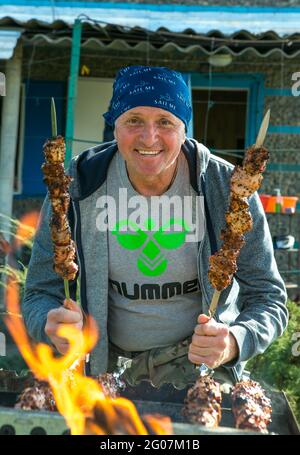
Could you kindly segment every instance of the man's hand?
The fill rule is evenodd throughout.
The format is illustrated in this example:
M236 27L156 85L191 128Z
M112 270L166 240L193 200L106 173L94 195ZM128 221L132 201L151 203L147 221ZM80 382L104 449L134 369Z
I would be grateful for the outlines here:
M81 331L83 327L83 315L81 309L72 299L64 301L64 308L63 306L59 308L48 311L47 319L45 327L45 332L58 351L62 354L64 354L68 351L69 345L68 341L64 338L57 336L57 331L61 324L69 324ZM65 307L67 305L68 309Z
M208 367L213 369L228 362L238 356L238 345L233 335L229 332L229 328L224 324L216 322L213 318L211 318L201 313L198 318L197 324L194 330L194 334L192 338L192 342L189 347L188 357L191 362L198 365L205 363Z

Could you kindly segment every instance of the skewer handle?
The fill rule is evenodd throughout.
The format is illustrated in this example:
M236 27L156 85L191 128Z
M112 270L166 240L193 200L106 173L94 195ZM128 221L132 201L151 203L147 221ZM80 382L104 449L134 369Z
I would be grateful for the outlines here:
M209 316L211 319L214 315L217 308L218 303L221 293L221 291L219 291L215 290L213 296L209 309ZM205 376L213 374L214 371L206 365L205 364L201 364L198 368L200 376Z
M209 316L212 317L213 317L216 311L218 303L221 293L221 291L219 291L215 290L213 296L209 309Z

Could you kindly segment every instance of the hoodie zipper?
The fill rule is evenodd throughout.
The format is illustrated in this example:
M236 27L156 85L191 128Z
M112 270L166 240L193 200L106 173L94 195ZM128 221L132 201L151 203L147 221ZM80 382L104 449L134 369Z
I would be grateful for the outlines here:
M81 303L82 290L81 289L82 284L81 276L82 270L80 261L79 246L78 231L77 233L78 227L78 220L76 207L74 201L72 201L73 208L74 214L74 233L77 257L78 264L79 270L79 280L80 284L79 291L79 298Z
M206 301L208 306L209 306L209 301L208 297L204 284L203 277L203 273L200 273L200 257L202 256L202 252L204 243L204 239L206 234L207 227L206 223L206 219L205 210L204 212L204 235L199 247L198 251L197 260L197 264L198 278L201 284L202 292Z

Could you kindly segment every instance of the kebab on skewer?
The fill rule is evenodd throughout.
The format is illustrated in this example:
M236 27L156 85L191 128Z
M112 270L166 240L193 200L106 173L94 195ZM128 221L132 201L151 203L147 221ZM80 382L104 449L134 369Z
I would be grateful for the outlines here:
M112 398L116 398L120 396L120 391L125 387L125 383L124 383L119 379L118 381L115 377L113 373L101 373L103 374L99 374L99 375L96 379L101 386L103 392L105 396Z
M226 227L221 233L221 237L223 244L220 250L209 258L210 268L208 274L209 279L213 287L219 292L226 288L231 282L234 274L237 270L237 260L241 249L245 242L244 234L251 230L253 226L253 222L248 203L247 198L255 192L259 187L263 179L262 175L269 157L269 152L262 146L258 148L254 145L247 150L242 166L236 166L233 171L230 184L230 198L229 207L225 215L226 223Z
M30 410L57 411L56 402L51 387L47 382L36 380L35 380L33 385L24 389L23 391L19 396L15 405L15 409ZM97 379L102 388L102 390L105 396L114 399L120 396L120 389L117 382L113 380L113 375L108 373L102 373ZM72 375L72 371L68 370L65 372L66 376L66 380L73 382L75 381Z
M271 421L271 416L272 410L270 398L267 398L262 388L259 383L252 380L238 382L232 390L232 410L234 415L236 428L247 429L263 433L268 433L267 426Z
M29 410L38 410L57 411L55 400L51 389L48 383L41 381L35 380L33 385L24 389L22 393L19 396L15 406L16 409Z
M262 176L269 158L269 153L263 144L269 121L270 111L268 111L263 120L255 145L251 146L246 152L242 166L236 166L233 171L230 184L230 196L229 207L225 215L226 221L226 227L221 233L221 237L223 244L220 250L209 258L210 268L208 274L209 279L212 285L216 290L214 294L210 309L212 315L216 309L220 293L224 289L231 283L234 274L237 270L237 260L241 249L245 242L244 234L252 229L253 223L247 198L259 189L263 178Z
M64 166L65 152L65 143L63 137L59 136L55 138L47 141L44 145L44 152L46 161L42 166L42 170L44 174L44 181L48 188L49 196L51 202L52 214L50 225L52 239L54 246L54 270L65 280L74 280L78 271L78 267L75 261L75 244L71 237L71 232L68 221L67 215L70 201L70 197L68 191L71 178L65 174Z
M210 307L210 316L213 316L216 309L220 293L224 289L231 283L234 274L237 270L237 260L241 249L245 243L245 238L244 234L252 229L253 223L247 198L258 189L262 181L262 172L265 170L269 154L268 150L262 146L266 132L269 120L269 110L263 121L255 144L246 151L242 166L236 166L233 171L230 184L230 198L228 210L225 215L226 223L226 228L221 231L221 240L223 240L223 244L220 250L209 258L210 268L208 274L209 279L212 285L216 289ZM195 384L188 392L184 408L188 415L193 415L193 419L199 423L205 422L205 418L203 418L203 409L211 409L210 396L214 393L215 387L215 383L208 380L208 375L210 371L207 366L203 364L199 367L200 375ZM221 417L221 407L219 411Z
M212 377L208 376L202 377L200 376L196 382L188 391L187 396L184 401L184 405L182 413L187 418L189 422L196 423L208 427L214 428L218 426L221 419L221 403L222 397L220 388L220 384L215 381Z

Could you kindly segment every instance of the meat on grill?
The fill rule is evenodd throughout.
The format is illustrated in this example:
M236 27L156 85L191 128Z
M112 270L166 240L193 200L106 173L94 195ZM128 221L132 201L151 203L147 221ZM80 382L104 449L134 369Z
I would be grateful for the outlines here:
M55 400L51 389L48 383L41 381L35 380L33 386L27 388L20 394L14 408L25 410L38 410L57 411Z
M124 388L126 384L119 380L121 379L116 380L115 376L111 373L102 373L96 378L100 385L101 385L104 395L111 398L116 398L121 395L120 394L120 390Z
M236 428L247 429L263 433L268 433L267 426L271 421L272 408L270 399L266 397L265 393L259 383L252 380L238 382L233 389L232 394L232 410L234 415Z
M193 386L188 390L187 395L184 401L183 414L191 423L196 423L204 426L213 428L218 426L221 419L221 405L222 397L219 383L218 383L210 376L199 377Z

